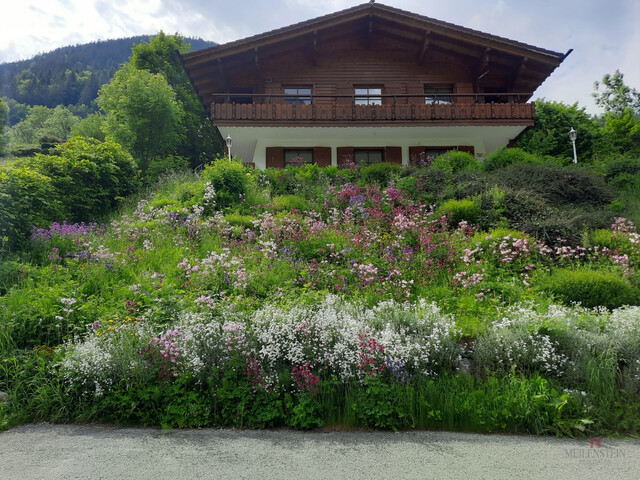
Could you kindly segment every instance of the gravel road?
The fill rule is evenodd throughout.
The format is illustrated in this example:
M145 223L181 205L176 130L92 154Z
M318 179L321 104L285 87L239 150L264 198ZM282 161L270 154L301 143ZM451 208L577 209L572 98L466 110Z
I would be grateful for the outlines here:
M0 480L114 479L176 479L402 479L548 479L615 480L640 479L640 440L600 439L600 449L596 440L580 440L517 436L468 434L441 432L319 432L216 430L178 430L134 429L87 425L56 425L41 424L16 427L0 434Z

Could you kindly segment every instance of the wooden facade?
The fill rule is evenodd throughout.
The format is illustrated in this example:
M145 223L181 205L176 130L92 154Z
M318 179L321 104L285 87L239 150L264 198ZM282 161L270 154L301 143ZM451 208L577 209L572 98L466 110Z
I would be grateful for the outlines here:
M354 127L515 126L525 128L534 124L535 105L528 102L534 91L562 61L566 55L531 46L375 3L369 3L256 36L184 55L183 63L205 107L219 131L232 127ZM287 148L281 145L269 145L266 154L266 167L283 164L273 148ZM314 153L314 162L326 163L326 153ZM395 154L385 154L385 158L397 160ZM394 145L383 145L386 150L393 151Z

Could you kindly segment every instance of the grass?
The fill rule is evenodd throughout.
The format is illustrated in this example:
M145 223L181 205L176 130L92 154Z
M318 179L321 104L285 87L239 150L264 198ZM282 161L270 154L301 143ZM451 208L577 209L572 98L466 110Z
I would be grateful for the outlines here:
M517 230L505 216L499 222L504 228L482 230L445 217L429 211L418 191L404 192L383 184L404 171L385 171L379 185L351 182L358 173L340 176L334 170L292 170L279 173L250 171L246 200L218 214L205 200L203 179L191 173L174 173L161 179L147 198L130 200L103 231L94 231L86 237L32 241L22 254L12 257L0 302L0 389L10 394L13 402L0 408L0 427L27 421L109 421L123 424L251 427L432 429L572 435L618 432L638 434L640 421L638 388L620 360L633 364L640 352L618 343L609 312L555 306L556 298L541 287L560 271L580 269L587 283L604 272L630 289L638 277L634 267L640 259L631 233L603 232L598 238L617 241L623 252L606 251L570 244L548 247ZM198 350L187 342L178 346L207 359L206 375L196 368L198 356L180 363L179 376L159 381L163 366L142 358L140 349L173 328L190 328L184 319L196 314L200 327L211 329ZM477 345L502 338L519 338L509 364L491 368L502 360L495 355L469 374L457 372L456 350L462 341ZM575 378L584 378L585 395L571 391L576 385L543 366L541 344L555 350L547 359L560 362L563 354L576 366ZM345 343L337 351L350 354L354 376L341 378L336 363L326 363L335 350L320 351L327 338ZM291 369L307 361L321 384L315 396L293 382ZM387 351L401 358L410 382L396 380ZM323 323L352 316L358 327L349 334ZM82 348L94 353L76 370L61 367L65 361L80 357ZM296 358L280 356L276 367L270 367L267 352L302 352ZM528 323L514 334L499 323L523 317ZM97 348L100 334L116 343L109 356ZM93 386L93 378L109 379L112 388L102 395ZM455 330L440 337L428 329L450 321ZM219 345L239 346L247 347L230 361ZM428 358L429 375L412 363L415 358ZM418 356L417 349L436 339L439 347ZM316 336L326 328L326 336L304 344L306 328ZM275 315L269 328L258 321L266 310ZM320 315L331 301L342 302L327 318ZM380 369L372 378L356 372L373 365ZM620 252L631 258L629 272L620 265ZM286 196L269 181L288 182ZM144 332L123 324L140 319ZM111 328L132 335L109 337ZM585 334L563 337L563 328ZM635 325L634 310L628 310L629 325ZM495 203L494 217L500 219L500 202ZM502 327L509 335L490 337ZM292 321L287 316L292 310L302 312ZM470 199L457 199L455 205L469 205ZM272 389L252 382L269 380ZM629 195L626 206L639 200ZM120 365L109 373L110 361ZM510 309L522 309L511 319ZM586 344L595 335L600 343ZM246 373L254 366L261 374Z

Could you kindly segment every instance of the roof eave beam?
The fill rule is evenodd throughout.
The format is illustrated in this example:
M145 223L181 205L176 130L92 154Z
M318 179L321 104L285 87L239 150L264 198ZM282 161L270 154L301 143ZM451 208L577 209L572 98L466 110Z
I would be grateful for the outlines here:
M418 60L418 64L422 64L424 62L430 43L430 30L426 30L424 36L423 44Z
M516 91L517 86L526 71L528 59L527 57L523 57L521 61L517 71L514 76L512 81L508 87L508 91Z

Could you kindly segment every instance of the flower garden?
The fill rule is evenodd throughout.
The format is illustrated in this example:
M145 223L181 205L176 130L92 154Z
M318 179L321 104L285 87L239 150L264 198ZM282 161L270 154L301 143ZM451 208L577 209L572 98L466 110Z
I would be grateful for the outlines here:
M0 428L27 421L92 422L173 427L235 426L245 427L433 429L566 435L639 434L640 422L640 236L633 222L615 212L616 191L596 173L552 165L518 164L496 170L480 169L458 154L430 166L402 168L385 164L349 169L303 167L264 172L246 169L237 163L219 160L199 174L172 174L105 223L59 223L33 230L26 248L0 265L0 390L7 394L0 404ZM522 187L522 178L532 179L531 168L558 181Z

